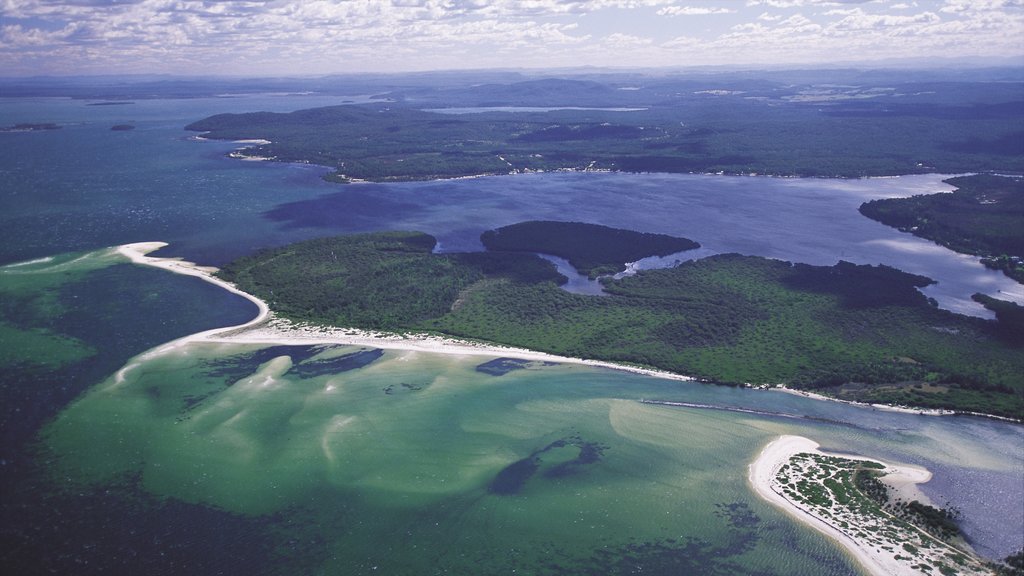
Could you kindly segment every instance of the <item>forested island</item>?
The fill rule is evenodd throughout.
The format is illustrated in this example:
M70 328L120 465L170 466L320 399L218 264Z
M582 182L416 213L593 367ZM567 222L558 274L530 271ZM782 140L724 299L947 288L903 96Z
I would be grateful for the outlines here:
M829 268L730 254L683 263L675 268L645 271L616 280L603 278L605 297L571 294L558 287L564 280L551 263L529 252L433 253L435 238L418 232L392 232L317 239L265 251L237 260L222 270L221 276L263 299L282 317L315 324L398 331L425 331L516 346L567 356L591 358L656 368L725 384L782 385L824 392L839 398L986 413L1024 419L1024 358L1020 336L1001 322L966 317L938 309L916 289L932 281L885 266L854 265L843 261ZM577 235L581 229L575 224L564 224Z
M953 173L1024 169L1024 108L1014 84L918 81L887 75L848 75L834 72L820 76L847 80L851 83L817 84L799 76L784 79L707 76L673 76L643 80L625 76L598 79L555 78L461 86L382 90L373 103L334 106L281 113L216 114L186 127L215 139L263 139L271 142L246 148L242 155L327 166L334 171L327 178L338 182L419 180L557 170L601 170L639 172L762 174L789 176L854 177L942 172ZM461 107L476 113L442 113Z
M667 256L674 253L700 248L700 244L691 240L662 234L644 233L579 222L556 222L530 221L503 227L485 232L480 239L488 250L493 252L510 251L548 254L564 258L580 273L595 278L601 275L623 272L626 264L651 256Z
M1003 270L1010 277L1024 284L1024 178L989 175L975 175L950 179L945 181L957 187L954 192L915 196L910 198L877 199L863 204L860 208L861 214L885 224L930 240L959 252L981 256L983 263L991 268Z

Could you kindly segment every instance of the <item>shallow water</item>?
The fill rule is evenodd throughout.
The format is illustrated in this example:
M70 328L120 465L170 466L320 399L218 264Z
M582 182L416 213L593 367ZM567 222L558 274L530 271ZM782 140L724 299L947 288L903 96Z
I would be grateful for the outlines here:
M925 489L935 501L956 505L967 517L1001 529L975 532L978 549L990 553L1014 547L1015 505L1023 505L1018 484L1024 469L1021 428L975 419L949 419L879 411L805 399L775 392L730 389L567 365L535 365L494 376L476 369L490 357L436 355L386 350L363 362L328 372L301 368L345 360L366 351L347 347L276 347L267 352L250 345L192 344L134 364L124 381L107 380L62 413L44 433L57 477L98 485L138 473L145 491L246 515L298 514L318 518L340 514L339 525L319 533L336 555L323 566L343 573L466 570L494 573L514 568L537 573L600 573L609 563L634 561L651 573L678 573L679 561L735 573L752 572L754 565L777 574L846 573L850 565L814 532L792 526L783 515L751 495L745 468L762 446L779 434L805 434L828 448L927 466L953 491ZM679 408L640 403L640 399L697 402L713 409ZM980 484L985 494L1001 494L999 503L962 488Z
M135 241L170 241L167 253L216 264L263 246L332 233L415 227L438 236L442 250L478 249L481 230L533 218L570 219L686 236L702 242L701 254L735 251L812 263L883 262L941 280L926 291L950 307L971 310L965 300L973 291L1019 290L975 262L860 217L855 208L865 199L945 190L940 176L846 181L671 175L552 174L393 185L336 186L320 181L320 167L235 162L222 156L236 144L192 141L180 126L217 111L306 108L319 99L259 97L87 107L81 101L0 99L0 123L56 121L66 125L53 132L1 134L0 263L56 256L0 275L4 322L4 440L2 505L5 566L100 572L166 572L489 573L515 570L544 574L629 572L739 574L847 574L856 569L835 545L759 500L746 485L746 464L778 434L804 434L830 449L925 466L936 475L924 490L935 503L957 506L978 551L996 558L1024 545L1024 428L975 418L938 418L858 408L783 394L676 382L578 366L535 366L492 376L475 368L493 358L340 348L266 347L195 344L142 360L135 355L174 337L242 322L254 313L251 303L198 280L119 263L106 249L72 266L64 253ZM640 403L643 399L695 403L713 408L680 408ZM132 120L137 130L111 133L108 125ZM110 376L124 365L132 366L120 384ZM28 442L46 421L39 445Z

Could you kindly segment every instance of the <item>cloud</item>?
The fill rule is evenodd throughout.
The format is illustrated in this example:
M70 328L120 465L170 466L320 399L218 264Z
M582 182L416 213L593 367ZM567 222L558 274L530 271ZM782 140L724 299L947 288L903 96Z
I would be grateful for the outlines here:
M732 9L721 7L716 8L706 7L676 6L668 6L658 10L657 14L663 16L679 16L702 15L725 14L735 13L737 11Z
M924 56L999 56L1024 58L1024 0L936 0L927 3L910 0L689 0L302 0L0 0L0 68L7 73L156 72L260 74L414 70L443 68L588 65L775 64ZM663 22L666 17L676 17L670 30Z
M766 6L783 9L794 8L809 6L833 6L849 4L859 4L880 1L878 0L747 0L747 6Z
M859 8L851 10L839 10L831 11L825 14L837 14L843 16L842 19L832 24L829 28L834 31L860 31L899 28L905 30L912 30L921 26L938 23L942 20L938 15L932 12L924 12L907 16L886 14L868 14Z
M618 49L627 49L651 45L652 39L621 33L613 33L603 39L604 44L610 47Z

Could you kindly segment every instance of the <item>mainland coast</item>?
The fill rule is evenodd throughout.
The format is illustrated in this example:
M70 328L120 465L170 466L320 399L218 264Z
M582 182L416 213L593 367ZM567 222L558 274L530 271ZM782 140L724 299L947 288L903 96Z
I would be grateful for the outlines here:
M181 338L158 347L142 356L158 355L194 342L291 345L335 344L456 355L470 355L512 358L530 361L575 364L606 368L674 380L691 381L691 377L668 372L603 361L560 356L524 349L443 337L425 333L401 333L379 332L349 328L302 325L275 316L265 301L215 276L216 268L203 266L177 258L154 257L147 255L166 246L165 242L142 242L119 246L115 251L135 264L150 266L176 273L197 277L250 300L258 307L257 317L241 325L214 329Z

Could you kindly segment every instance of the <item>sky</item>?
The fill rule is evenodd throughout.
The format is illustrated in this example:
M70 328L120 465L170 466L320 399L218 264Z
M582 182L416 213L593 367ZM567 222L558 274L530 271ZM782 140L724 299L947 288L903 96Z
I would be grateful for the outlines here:
M0 0L0 76L158 73L196 75L297 75L497 68L559 68L589 66L622 68L821 65L916 59L965 59L1024 65L1024 0L332 0Z

